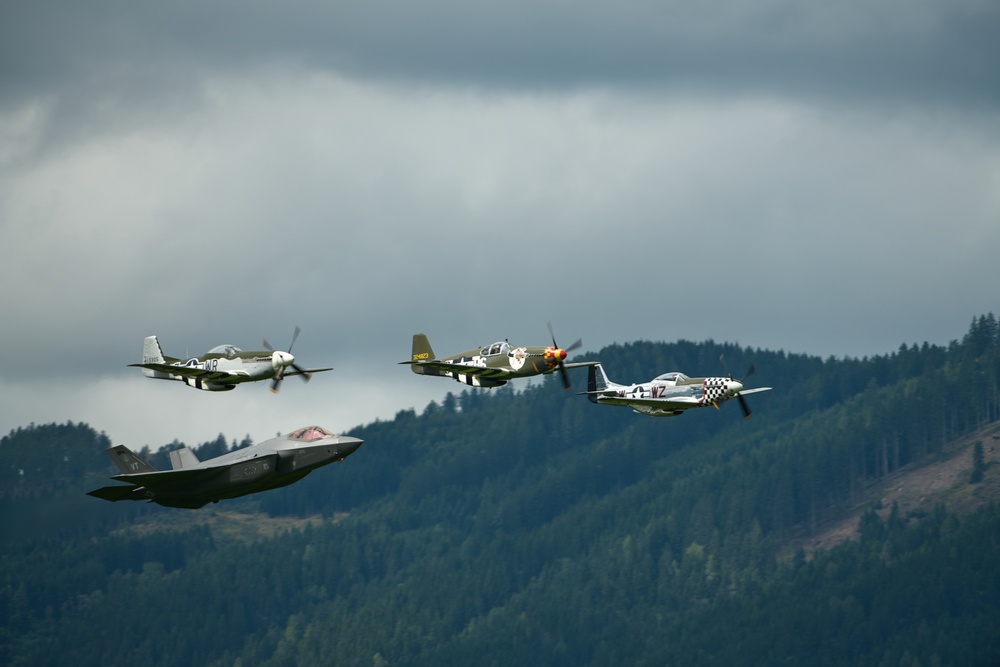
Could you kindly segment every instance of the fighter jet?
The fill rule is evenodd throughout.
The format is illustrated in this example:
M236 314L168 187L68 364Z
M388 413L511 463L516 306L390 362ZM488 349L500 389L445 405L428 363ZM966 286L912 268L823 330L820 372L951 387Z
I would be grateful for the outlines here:
M129 484L103 487L87 493L92 496L114 502L124 500L144 500L165 506L196 509L210 502L233 498L289 485L301 479L317 468L344 459L355 451L364 441L353 437L333 434L319 426L309 426L259 444L246 447L203 462L198 460L194 452L187 447L169 452L173 470L158 471L122 444L104 450L122 473L111 478Z
M742 380L754 372L755 367L751 366L740 381L731 377L707 377L691 378L680 372L665 373L648 382L629 385L618 384L609 380L602 366L598 363L588 370L588 391L579 393L587 396L590 401L599 404L625 406L640 414L658 417L669 417L678 416L689 409L711 406L716 407L730 399L737 398L745 418L750 417L751 411L744 397L749 394L772 390L768 387L745 389Z
M549 329L552 340L552 346L527 346L515 347L506 340L441 358L436 357L425 334L421 333L413 335L411 360L398 363L410 365L413 372L420 375L449 377L461 383L476 387L496 387L505 385L507 380L552 373L558 370L565 390L571 386L565 369L592 365L597 362L564 363L568 353L582 345L581 339L564 349L557 346L550 323Z
M266 351L244 351L233 345L221 345L209 350L206 354L186 360L164 356L156 335L144 338L143 363L128 366L142 368L145 376L150 378L181 381L189 386L206 391L229 391L240 383L271 379L271 391L276 393L284 377L298 375L308 382L312 373L332 370L333 368L303 369L296 365L291 349L300 332L300 328L296 327L288 351L276 351L265 338L261 342Z

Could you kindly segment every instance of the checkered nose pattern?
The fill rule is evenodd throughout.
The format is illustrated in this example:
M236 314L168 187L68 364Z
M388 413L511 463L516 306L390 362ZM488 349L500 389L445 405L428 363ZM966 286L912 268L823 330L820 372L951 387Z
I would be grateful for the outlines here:
M741 383L722 377L716 377L712 378L706 378L703 385L703 397L702 402L705 404L714 404L731 398L739 391L743 389Z

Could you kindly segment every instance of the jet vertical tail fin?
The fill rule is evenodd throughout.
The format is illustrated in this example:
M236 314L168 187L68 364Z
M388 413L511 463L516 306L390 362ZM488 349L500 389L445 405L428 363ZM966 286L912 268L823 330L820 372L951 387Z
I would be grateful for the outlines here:
M193 450L187 447L169 451L172 469L177 470L184 468L188 468L196 466L200 462Z
M156 472L156 469L136 455L124 445L119 445L105 450L106 454L120 470L123 474L145 473Z

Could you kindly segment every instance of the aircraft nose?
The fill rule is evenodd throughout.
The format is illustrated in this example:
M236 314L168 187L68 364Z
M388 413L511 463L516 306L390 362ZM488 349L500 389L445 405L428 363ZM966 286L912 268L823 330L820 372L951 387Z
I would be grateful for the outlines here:
M743 390L744 386L740 382L732 380L728 380L726 384L726 388L730 396L734 396Z
M275 368L284 367L288 367L294 363L294 356L287 352L279 351L275 351L272 356L272 363Z
M559 348L555 352L556 358L560 361L564 361L567 357L567 350Z
M341 457L346 457L353 453L363 444L363 440L348 436L340 436L338 444L338 451Z

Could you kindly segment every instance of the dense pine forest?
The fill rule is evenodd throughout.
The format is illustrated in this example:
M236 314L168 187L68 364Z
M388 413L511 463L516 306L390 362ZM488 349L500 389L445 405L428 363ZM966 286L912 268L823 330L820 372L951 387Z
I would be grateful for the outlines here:
M734 371L757 364L749 385L775 388L751 397L755 416L745 422L736 404L662 420L596 404L562 389L557 378L522 388L458 391L420 411L342 431L366 441L347 461L318 470L296 485L191 511L138 503L109 503L83 495L115 472L101 451L112 444L97 424L30 424L0 438L0 662L7 665L73 664L226 665L1000 665L1000 508L988 499L1000 480L995 438L983 434L968 462L968 493L983 500L961 511L939 504L908 511L882 505L870 490L885 479L943 459L956 439L975 437L1000 420L1000 324L985 314L949 346L903 344L891 354L861 359L829 359L708 342L633 342L579 357L600 359L612 380L640 382L672 369L695 375L721 374L720 354ZM858 507L857 537L814 552L795 545ZM219 439L193 446L202 459L246 444ZM169 468L167 449L143 453L156 467ZM576 391L584 389L585 371L572 370Z

